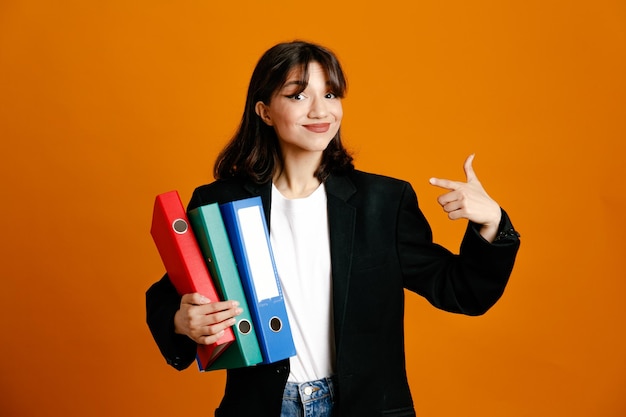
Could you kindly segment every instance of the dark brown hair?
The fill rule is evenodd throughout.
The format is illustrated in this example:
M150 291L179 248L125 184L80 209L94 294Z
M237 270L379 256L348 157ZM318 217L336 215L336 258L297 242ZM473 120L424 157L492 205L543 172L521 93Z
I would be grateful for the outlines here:
M255 104L260 101L269 105L272 97L285 83L291 70L295 68L301 68L301 88L303 92L308 82L308 63L318 62L326 72L331 90L338 98L344 98L347 88L347 82L339 61L331 51L319 45L300 41L286 43L280 43L269 49L259 60L253 72L248 89L244 111L240 125L234 136L220 153L214 165L214 175L216 179L235 177L246 177L257 183L264 183L272 179L276 169L282 167L282 157L277 137L273 127L266 125L255 112ZM316 178L323 182L330 173L341 173L353 169L352 158L344 147L341 141L341 128L337 133L323 153L321 163L315 173Z

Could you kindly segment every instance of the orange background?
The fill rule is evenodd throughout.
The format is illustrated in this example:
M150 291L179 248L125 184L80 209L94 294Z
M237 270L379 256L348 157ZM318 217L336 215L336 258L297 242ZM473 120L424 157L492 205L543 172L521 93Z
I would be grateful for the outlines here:
M238 123L251 71L261 53L276 42L300 38L321 43L336 51L348 75L350 89L345 102L344 134L360 169L405 178L414 184L437 241L456 251L465 224L448 220L435 202L440 191L427 184L431 175L463 180L462 162L467 154L476 151L475 170L488 191L510 214L524 241L510 284L501 301L484 317L470 318L439 312L413 294L407 294L407 361L416 408L419 416L586 416L619 417L626 415L625 258L626 4L622 0L572 1L395 1L345 4L336 1L300 2L123 1L89 2L79 0L59 2L4 0L0 4L0 114L2 205L0 321L0 415L8 417L212 415L223 390L224 372L201 374L193 367L180 373L165 365L144 323L144 290L164 272L149 232L154 195L177 188L186 202L194 187L211 180L212 161Z

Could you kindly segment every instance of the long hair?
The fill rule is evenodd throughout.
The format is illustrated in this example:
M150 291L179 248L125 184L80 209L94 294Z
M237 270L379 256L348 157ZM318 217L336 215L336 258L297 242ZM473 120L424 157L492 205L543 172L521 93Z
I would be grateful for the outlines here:
M301 71L301 90L305 89L308 82L308 63L318 62L326 72L332 92L339 98L344 98L347 88L347 82L339 61L331 51L319 45L300 41L281 43L269 49L259 60L253 72L248 89L244 111L239 128L230 141L219 154L214 166L214 175L216 179L235 177L248 178L259 184L271 180L277 169L281 167L283 162L278 140L274 128L265 124L255 112L255 104L260 101L269 105L274 94L284 85L291 70L298 67ZM332 173L342 173L353 169L352 158L342 145L340 128L323 153L321 162L314 176L322 182Z

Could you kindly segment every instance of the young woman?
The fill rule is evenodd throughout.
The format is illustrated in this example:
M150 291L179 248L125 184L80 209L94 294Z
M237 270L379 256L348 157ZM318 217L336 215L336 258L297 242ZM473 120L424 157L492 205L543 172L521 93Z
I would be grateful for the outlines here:
M266 211L277 268L283 290L298 355L278 363L228 370L225 394L215 416L237 416L415 416L405 369L404 336L404 288L422 295L438 309L469 315L482 315L499 299L510 276L520 241L505 212L486 193L472 169L472 155L465 161L466 183L431 178L431 183L447 190L438 200L450 219L468 219L468 225L458 256L433 243L431 230L418 205L414 191L408 182L356 170L341 141L342 99L347 88L344 74L334 54L320 46L304 42L276 44L261 57L251 78L240 129L218 157L214 171L216 182L195 189L188 209L260 195ZM195 360L196 343L213 344L241 312L236 301L210 302L198 294L179 296L166 275L147 291L147 322L166 361L177 369L185 369Z

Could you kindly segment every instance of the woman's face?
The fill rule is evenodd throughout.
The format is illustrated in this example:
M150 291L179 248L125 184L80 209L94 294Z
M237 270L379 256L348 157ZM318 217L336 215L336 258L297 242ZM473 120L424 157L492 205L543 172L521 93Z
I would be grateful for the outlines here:
M273 127L279 140L283 157L297 156L303 153L322 153L326 148L339 129L343 114L341 99L331 91L326 73L321 65L316 62L311 62L308 68L309 78L307 86L303 92L297 93L301 88L301 74L299 69L292 70L283 86L273 95L269 105L262 102L256 103L256 111L265 123Z

